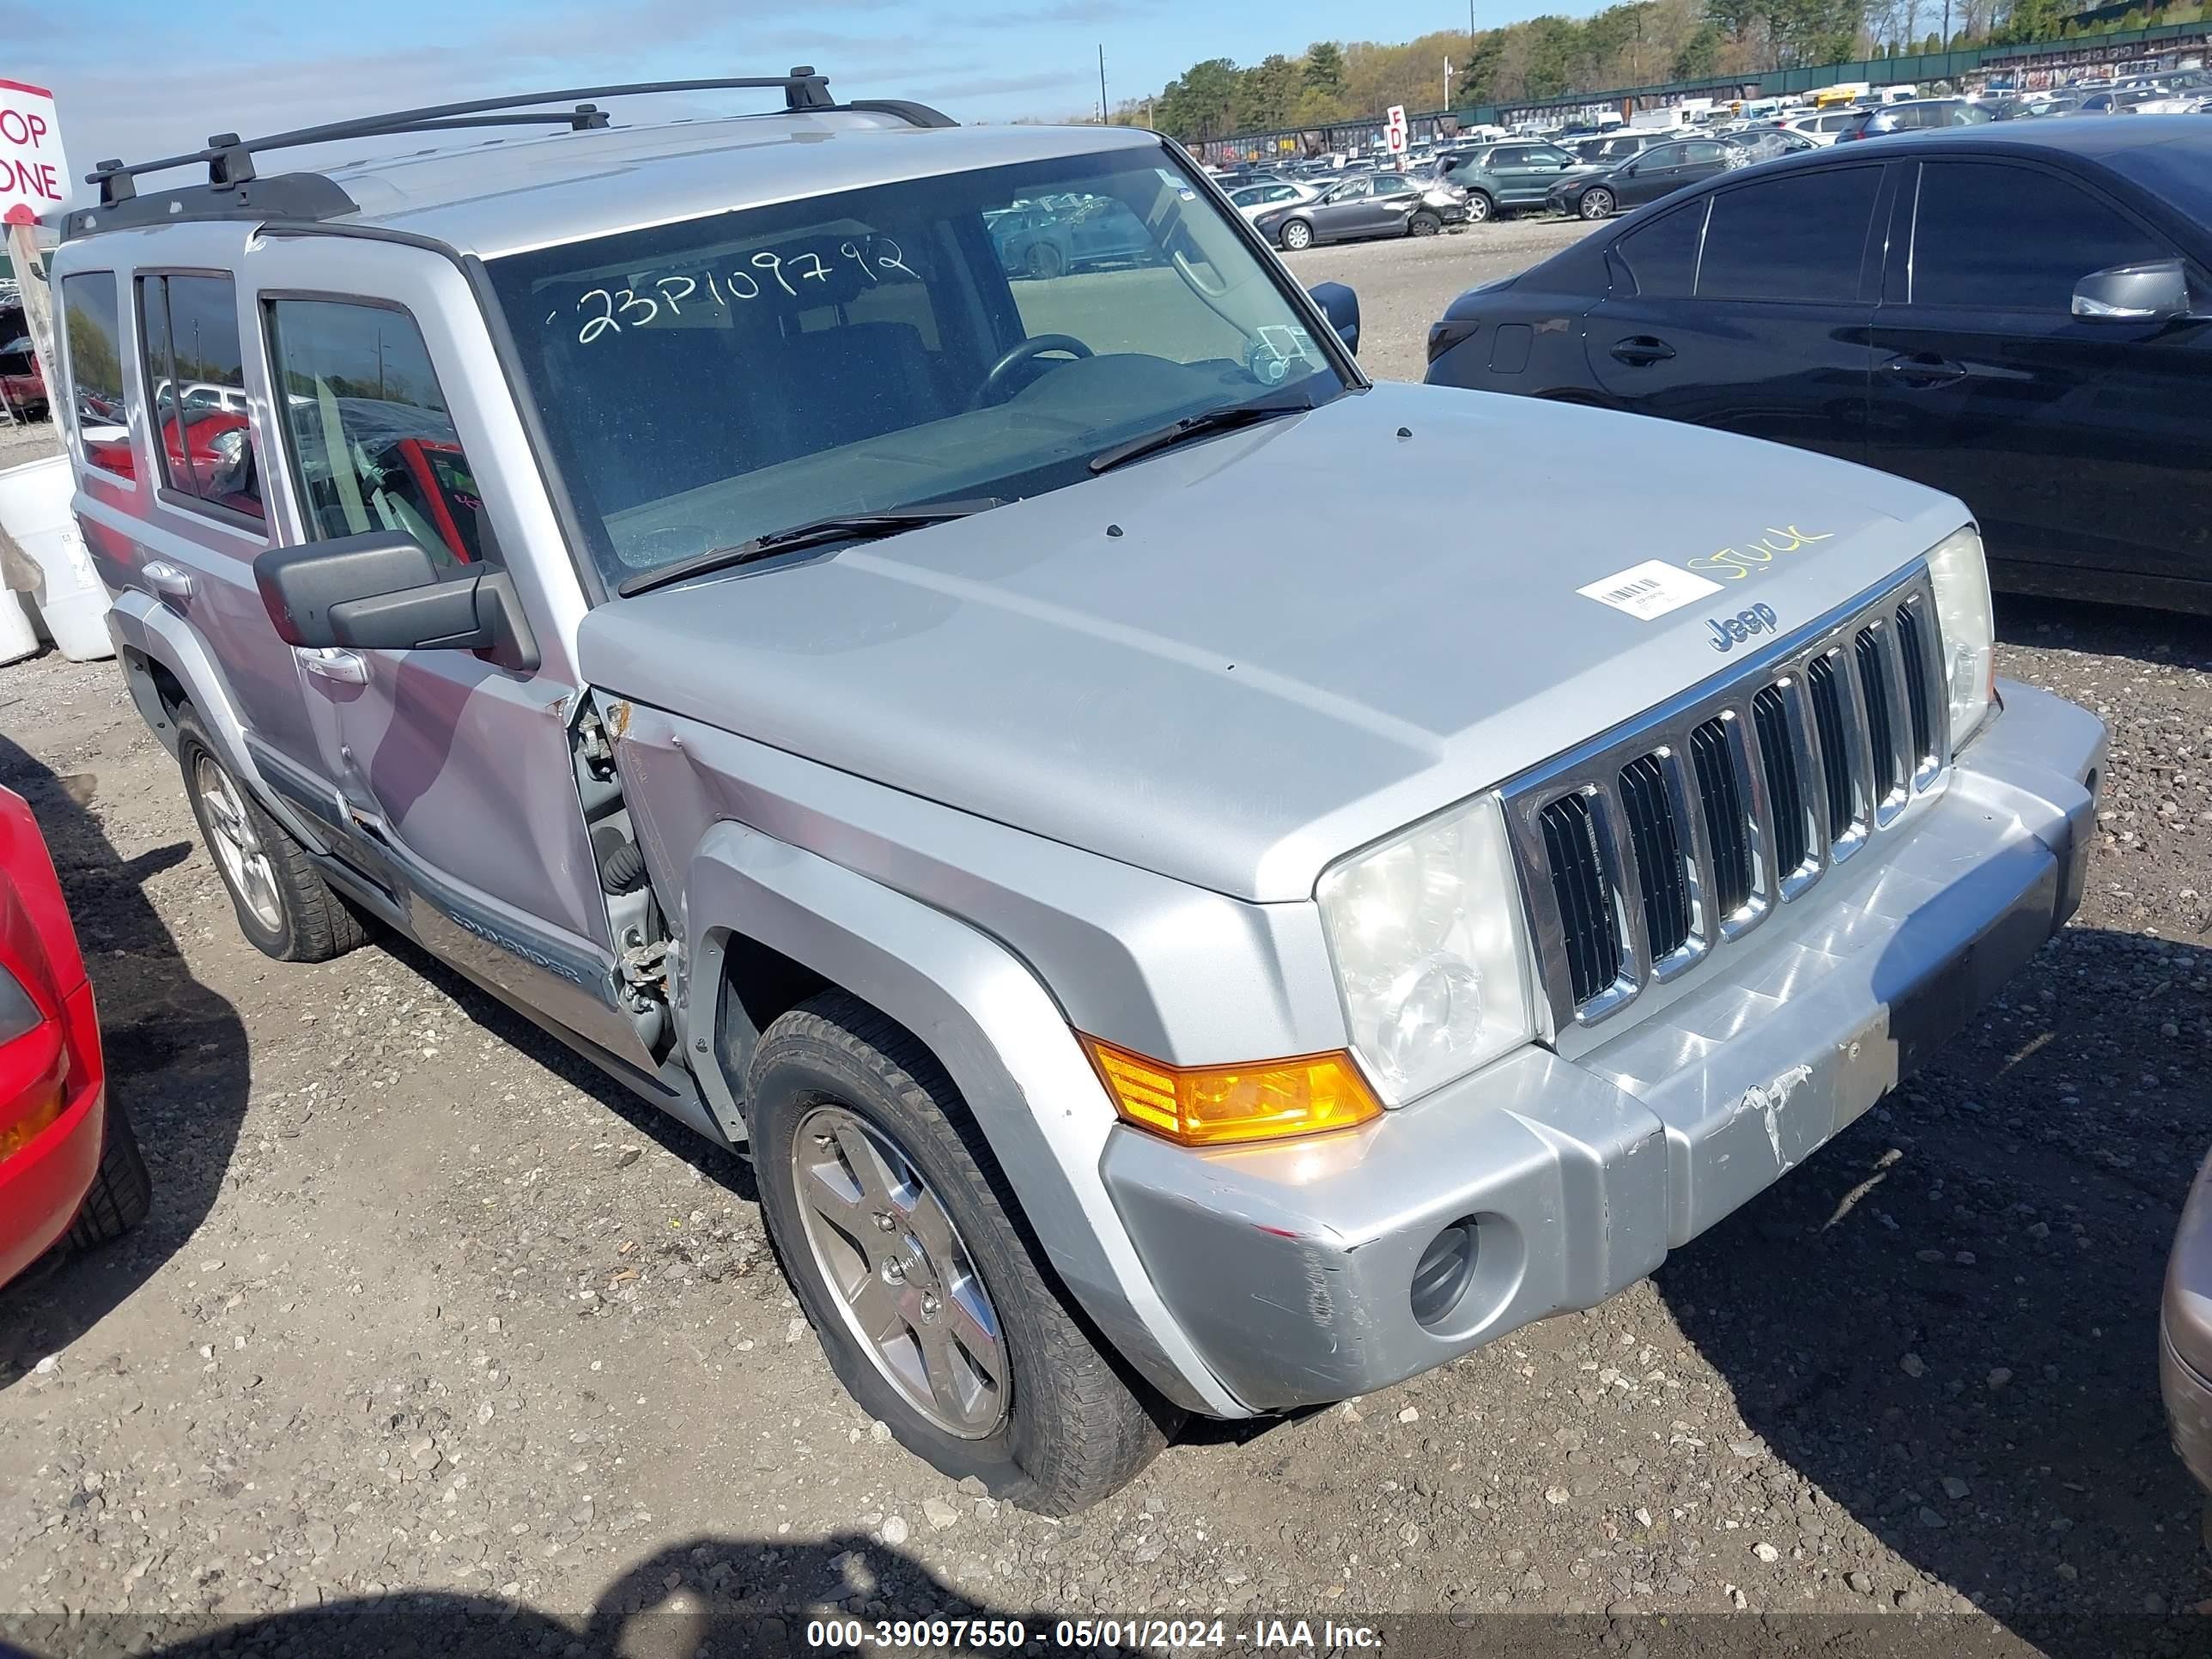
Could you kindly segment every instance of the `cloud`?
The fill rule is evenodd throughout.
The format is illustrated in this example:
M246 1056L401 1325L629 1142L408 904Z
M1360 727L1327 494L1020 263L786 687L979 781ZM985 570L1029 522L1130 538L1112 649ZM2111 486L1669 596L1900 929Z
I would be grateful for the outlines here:
M1155 8L1146 0L1048 0L1047 3L972 15L967 20L977 27L1000 28L1103 24L1130 21L1150 15Z

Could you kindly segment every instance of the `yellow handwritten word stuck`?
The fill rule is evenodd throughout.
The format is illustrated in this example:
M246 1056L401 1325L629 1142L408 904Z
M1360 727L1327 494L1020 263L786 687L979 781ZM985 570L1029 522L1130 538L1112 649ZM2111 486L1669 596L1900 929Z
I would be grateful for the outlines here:
M1813 544L1833 538L1834 532L1805 532L1793 524L1784 528L1765 527L1761 536L1739 545L1687 559L1685 565L1692 571L1710 573L1726 581L1740 580L1770 565L1778 556L1790 554Z

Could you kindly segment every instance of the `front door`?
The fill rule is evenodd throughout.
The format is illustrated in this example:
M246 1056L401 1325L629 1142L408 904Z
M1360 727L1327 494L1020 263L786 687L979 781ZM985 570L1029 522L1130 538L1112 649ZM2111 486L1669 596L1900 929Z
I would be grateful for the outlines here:
M2112 576L2212 582L2212 450L2204 435L2205 390L2212 382L2212 326L2076 319L2070 313L2074 284L2098 269L2180 257L2166 238L2087 183L2025 161L1945 160L1924 161L1901 190L1896 241L1909 242L1910 259L1894 255L1875 334L1869 456L1874 465L1960 495L1981 524L1989 554L2026 585L2072 586L2123 599L2126 593L2104 586Z
M1334 240L1369 234L1376 227L1380 214L1374 198L1374 179L1363 177L1348 179L1336 185L1312 213L1316 234L1321 240Z
M410 249L330 238L272 241L256 274L286 465L283 539L289 544L383 530L407 534L448 570L507 562L537 637L543 665L525 670L467 650L325 650L299 653L342 819L341 857L391 896L420 938L457 966L643 1070L655 1065L617 1001L617 958L580 804L571 745L579 692L568 648L582 599L564 565L552 592L544 563L508 560L508 549L561 546L543 503L507 487L485 457L527 454L503 378L482 334L479 307L457 272ZM355 297L362 285L398 301Z
M1609 252L1620 270L1612 294L1589 313L1584 337L1594 378L1624 408L1863 459L1873 290L1879 279L1879 248L1869 234L1884 171L1875 164L1796 173L1700 196L1621 237Z

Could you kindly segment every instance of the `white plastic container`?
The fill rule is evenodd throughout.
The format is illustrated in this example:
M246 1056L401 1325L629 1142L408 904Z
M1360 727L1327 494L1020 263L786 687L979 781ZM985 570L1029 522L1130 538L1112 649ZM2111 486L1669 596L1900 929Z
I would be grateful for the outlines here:
M0 589L0 665L33 655L39 650L39 638L32 621L28 596Z
M113 646L105 624L109 599L84 546L71 509L73 483L67 456L58 455L0 471L0 523L43 574L43 587L36 604L44 629L66 657L79 661L112 656Z

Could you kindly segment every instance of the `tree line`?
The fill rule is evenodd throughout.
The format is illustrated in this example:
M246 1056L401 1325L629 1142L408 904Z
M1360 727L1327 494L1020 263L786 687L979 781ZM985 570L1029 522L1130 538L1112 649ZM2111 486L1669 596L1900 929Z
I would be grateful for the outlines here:
M1546 101L1573 93L1740 74L1747 76L1789 67L1995 44L2058 41L2106 30L2199 21L2204 0L2130 14L2118 21L2086 29L2071 16L2074 0L1630 0L1582 19L1546 15L1477 33L1439 30L1400 44L1318 41L1297 58L1274 53L1248 67L1222 57L1195 64L1153 96L1121 101L1110 118L1120 125L1148 125L1189 143L1243 132L1313 127L1373 116L1394 103L1418 110Z

